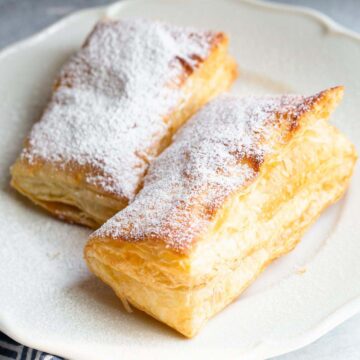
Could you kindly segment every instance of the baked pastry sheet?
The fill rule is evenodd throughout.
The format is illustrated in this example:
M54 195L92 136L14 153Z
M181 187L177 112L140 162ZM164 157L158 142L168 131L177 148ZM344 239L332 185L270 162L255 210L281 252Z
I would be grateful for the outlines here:
M40 120L33 128L26 140L22 152L11 170L13 187L36 203L59 218L96 228L130 202L142 186L143 177L150 163L170 142L177 129L208 100L229 87L237 75L236 64L228 53L228 39L225 33L184 28L146 20L105 20L97 24L81 48L63 67L54 84L53 95Z
M205 106L178 132L172 144L150 165L143 187L130 205L117 214L91 235L85 250L85 258L90 269L113 289L126 306L131 304L172 327L187 337L193 337L210 318L239 296L274 259L292 250L300 240L303 234L327 206L338 200L345 193L356 159L355 147L334 127L327 122L327 118L341 100L343 87L335 87L311 96L290 95L261 97L239 97L231 95L222 95Z

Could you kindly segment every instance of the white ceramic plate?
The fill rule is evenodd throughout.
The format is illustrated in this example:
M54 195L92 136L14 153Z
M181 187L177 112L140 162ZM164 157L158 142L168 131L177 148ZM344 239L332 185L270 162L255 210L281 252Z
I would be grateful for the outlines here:
M98 8L78 12L37 35L5 50L0 56L0 221L1 244L0 249L0 329L26 345L73 359L139 359L143 356L151 359L184 358L191 355L211 359L265 358L304 346L360 310L360 222L357 218L360 195L360 178L357 170L345 199L326 212L309 232L295 251L273 264L241 298L212 320L194 340L186 340L165 326L137 311L131 314L125 312L112 291L91 275L82 261L82 249L89 231L81 227L69 225L53 219L10 189L8 170L21 148L22 139L39 116L50 92L51 83L61 64L79 46L95 21L106 15L119 17L142 16L187 25L224 30L231 35L231 50L240 64L241 75L233 91L242 94L292 92L309 94L340 83L346 85L346 97L331 120L348 135L360 149L359 101L360 93L360 37L341 28L322 15L302 9L236 0L173 1L163 0L137 0L121 2L107 8Z

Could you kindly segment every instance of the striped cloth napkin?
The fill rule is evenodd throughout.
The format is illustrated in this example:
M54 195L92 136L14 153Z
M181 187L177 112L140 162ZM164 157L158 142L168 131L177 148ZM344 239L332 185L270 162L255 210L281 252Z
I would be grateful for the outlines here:
M0 360L7 360L11 359L20 360L63 360L62 358L52 355L48 354L44 352L29 348L18 343L13 340L3 333L0 332Z

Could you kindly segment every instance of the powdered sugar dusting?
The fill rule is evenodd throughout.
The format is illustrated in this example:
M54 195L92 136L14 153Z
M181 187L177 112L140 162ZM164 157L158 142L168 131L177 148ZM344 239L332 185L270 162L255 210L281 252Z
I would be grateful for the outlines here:
M95 232L93 236L109 236L130 241L150 239L165 241L168 247L181 251L189 247L194 240L207 226L216 211L230 193L247 185L255 178L265 158L284 137L288 133L297 126L296 121L300 114L307 110L310 103L317 97L307 98L293 95L273 97L251 97L241 98L229 95L223 95L214 100L197 113L178 133L172 145L159 156L150 167L142 190L128 207L121 211Z
M185 62L187 69L194 69L208 54L216 33L198 31L171 26L162 23L139 20L104 21L98 24L87 40L83 48L73 56L63 68L56 84L57 89L41 120L32 129L27 147L22 154L22 158L30 162L40 158L57 163L61 167L71 164L83 166L87 183L97 185L101 190L132 200L149 162L155 154L151 149L155 147L167 133L168 129L164 119L184 96L178 84L186 75Z

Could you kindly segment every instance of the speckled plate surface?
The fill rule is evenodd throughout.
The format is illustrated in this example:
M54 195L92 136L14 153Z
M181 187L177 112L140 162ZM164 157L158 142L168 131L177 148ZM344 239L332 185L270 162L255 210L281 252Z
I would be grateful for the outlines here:
M89 230L55 220L15 193L9 186L9 167L20 151L22 140L39 116L49 96L52 81L61 64L82 42L94 23L103 16L124 17L141 16L186 25L224 30L231 36L231 50L239 62L241 75L232 92L250 94L293 92L309 94L339 83L346 86L345 99L332 118L332 122L345 132L360 150L359 104L360 100L360 37L342 28L324 16L312 11L251 1L231 0L176 0L132 0L119 3L108 7L85 10L66 18L39 34L4 50L0 55L0 272L0 329L21 343L68 358L89 360L138 359L144 357L154 359L201 358L216 359L264 358L283 353L306 345L360 310L360 222L357 217L360 200L360 175L357 168L348 193L341 202L327 210L294 251L273 264L244 295L212 320L194 340L186 340L172 330L137 311L126 313L112 291L89 273L82 259L82 252Z

